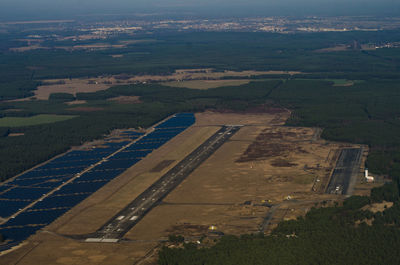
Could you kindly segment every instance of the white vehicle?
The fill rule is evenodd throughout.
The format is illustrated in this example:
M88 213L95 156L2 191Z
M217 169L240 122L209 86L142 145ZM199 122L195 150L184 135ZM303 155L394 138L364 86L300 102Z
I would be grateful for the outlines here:
M130 218L130 221L134 221L138 219L138 216L134 216Z

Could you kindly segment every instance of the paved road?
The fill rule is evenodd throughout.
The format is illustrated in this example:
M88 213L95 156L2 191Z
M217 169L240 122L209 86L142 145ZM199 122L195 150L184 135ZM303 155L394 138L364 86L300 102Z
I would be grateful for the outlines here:
M326 193L331 194L348 194L350 185L357 176L360 167L362 152L362 148L350 148L342 150L333 173L330 181L327 188Z
M151 186L127 206L112 218L95 233L86 237L86 242L116 242L120 239L135 225L153 208L158 204L191 173L199 166L221 146L233 135L239 130L241 126L224 126L217 132L170 170Z

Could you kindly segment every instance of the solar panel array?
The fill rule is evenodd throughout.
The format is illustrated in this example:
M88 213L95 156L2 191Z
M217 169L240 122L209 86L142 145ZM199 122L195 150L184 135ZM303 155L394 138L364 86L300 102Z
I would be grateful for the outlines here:
M69 152L10 181L0 187L0 217L7 218L30 205L30 207L0 226L0 234L4 235L9 243L6 247L10 247L27 238L38 230L49 224L126 170L193 124L195 120L193 113L179 113L155 127L154 131L137 140L142 134L132 131L121 132L119 140L128 137L129 141L112 142L116 137L106 139L105 144L101 147L94 148L90 150L77 150ZM39 201L41 197L50 193L52 194ZM72 178L76 178L69 183L64 184Z

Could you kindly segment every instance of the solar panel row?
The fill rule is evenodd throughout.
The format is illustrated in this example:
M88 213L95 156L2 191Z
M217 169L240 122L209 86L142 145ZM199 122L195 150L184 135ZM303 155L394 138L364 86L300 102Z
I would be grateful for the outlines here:
M11 239L15 242L22 241L26 239L28 234L28 236L33 234L37 231L44 227L45 226L34 226L36 227L32 227L12 228L8 228L0 229L0 233L6 237L6 239Z
M8 185L2 185L4 186L0 186L0 195L3 191L4 192L10 188Z
M121 174L126 169L115 169L117 170L97 171L89 171L79 177L79 181L84 181L103 180L110 180Z
M2 228L9 228L17 226L23 226L23 227L35 225L48 225L67 211L70 209L56 209L54 210L33 211L29 211L31 212L26 211L20 214L16 217L11 219L5 224L0 227ZM3 234L2 230L0 228L0 233ZM6 233L5 236L9 238L9 237Z
M46 225L50 223L92 194L153 151L161 146L193 124L195 120L194 115L190 113L181 113L174 116L156 127L154 131L89 171L83 174L70 183L59 188L61 184L90 166L119 150L131 142L108 142L102 147L89 150L75 150L55 159L48 163L20 176L6 185L0 186L0 217L8 217L50 191L57 189L53 194L38 202L33 206L0 226L0 233L13 242L24 240ZM131 139L136 139L143 134L130 131L125 131L120 134Z
M0 199L9 199L28 200L34 200L39 198L51 190L50 188L41 188L21 187L17 187L12 189L11 190L0 195Z
M49 209L58 208L71 208L82 201L90 195L88 192L87 194L67 195L61 196L57 196L53 195L44 199L32 207L31 210Z
M28 201L20 201L10 200L4 201L6 200L0 200L0 217L6 217L10 216L16 212L20 209L24 208L30 204L32 202Z

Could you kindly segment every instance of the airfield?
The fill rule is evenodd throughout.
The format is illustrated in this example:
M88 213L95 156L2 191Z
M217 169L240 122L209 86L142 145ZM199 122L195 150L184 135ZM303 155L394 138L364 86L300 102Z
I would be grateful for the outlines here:
M128 168L50 224L40 230L26 241L1 255L0 264L155 264L157 250L172 234L184 236L186 240L194 242L203 237L213 239L225 234L269 233L280 221L293 219L306 213L311 207L329 204L342 199L360 189L367 191L369 186L362 182L363 163L367 154L365 146L331 142L320 139L321 130L317 128L288 127L283 125L290 115L289 111L281 109L273 109L262 113L228 113L207 112L195 114L196 122L179 133Z

